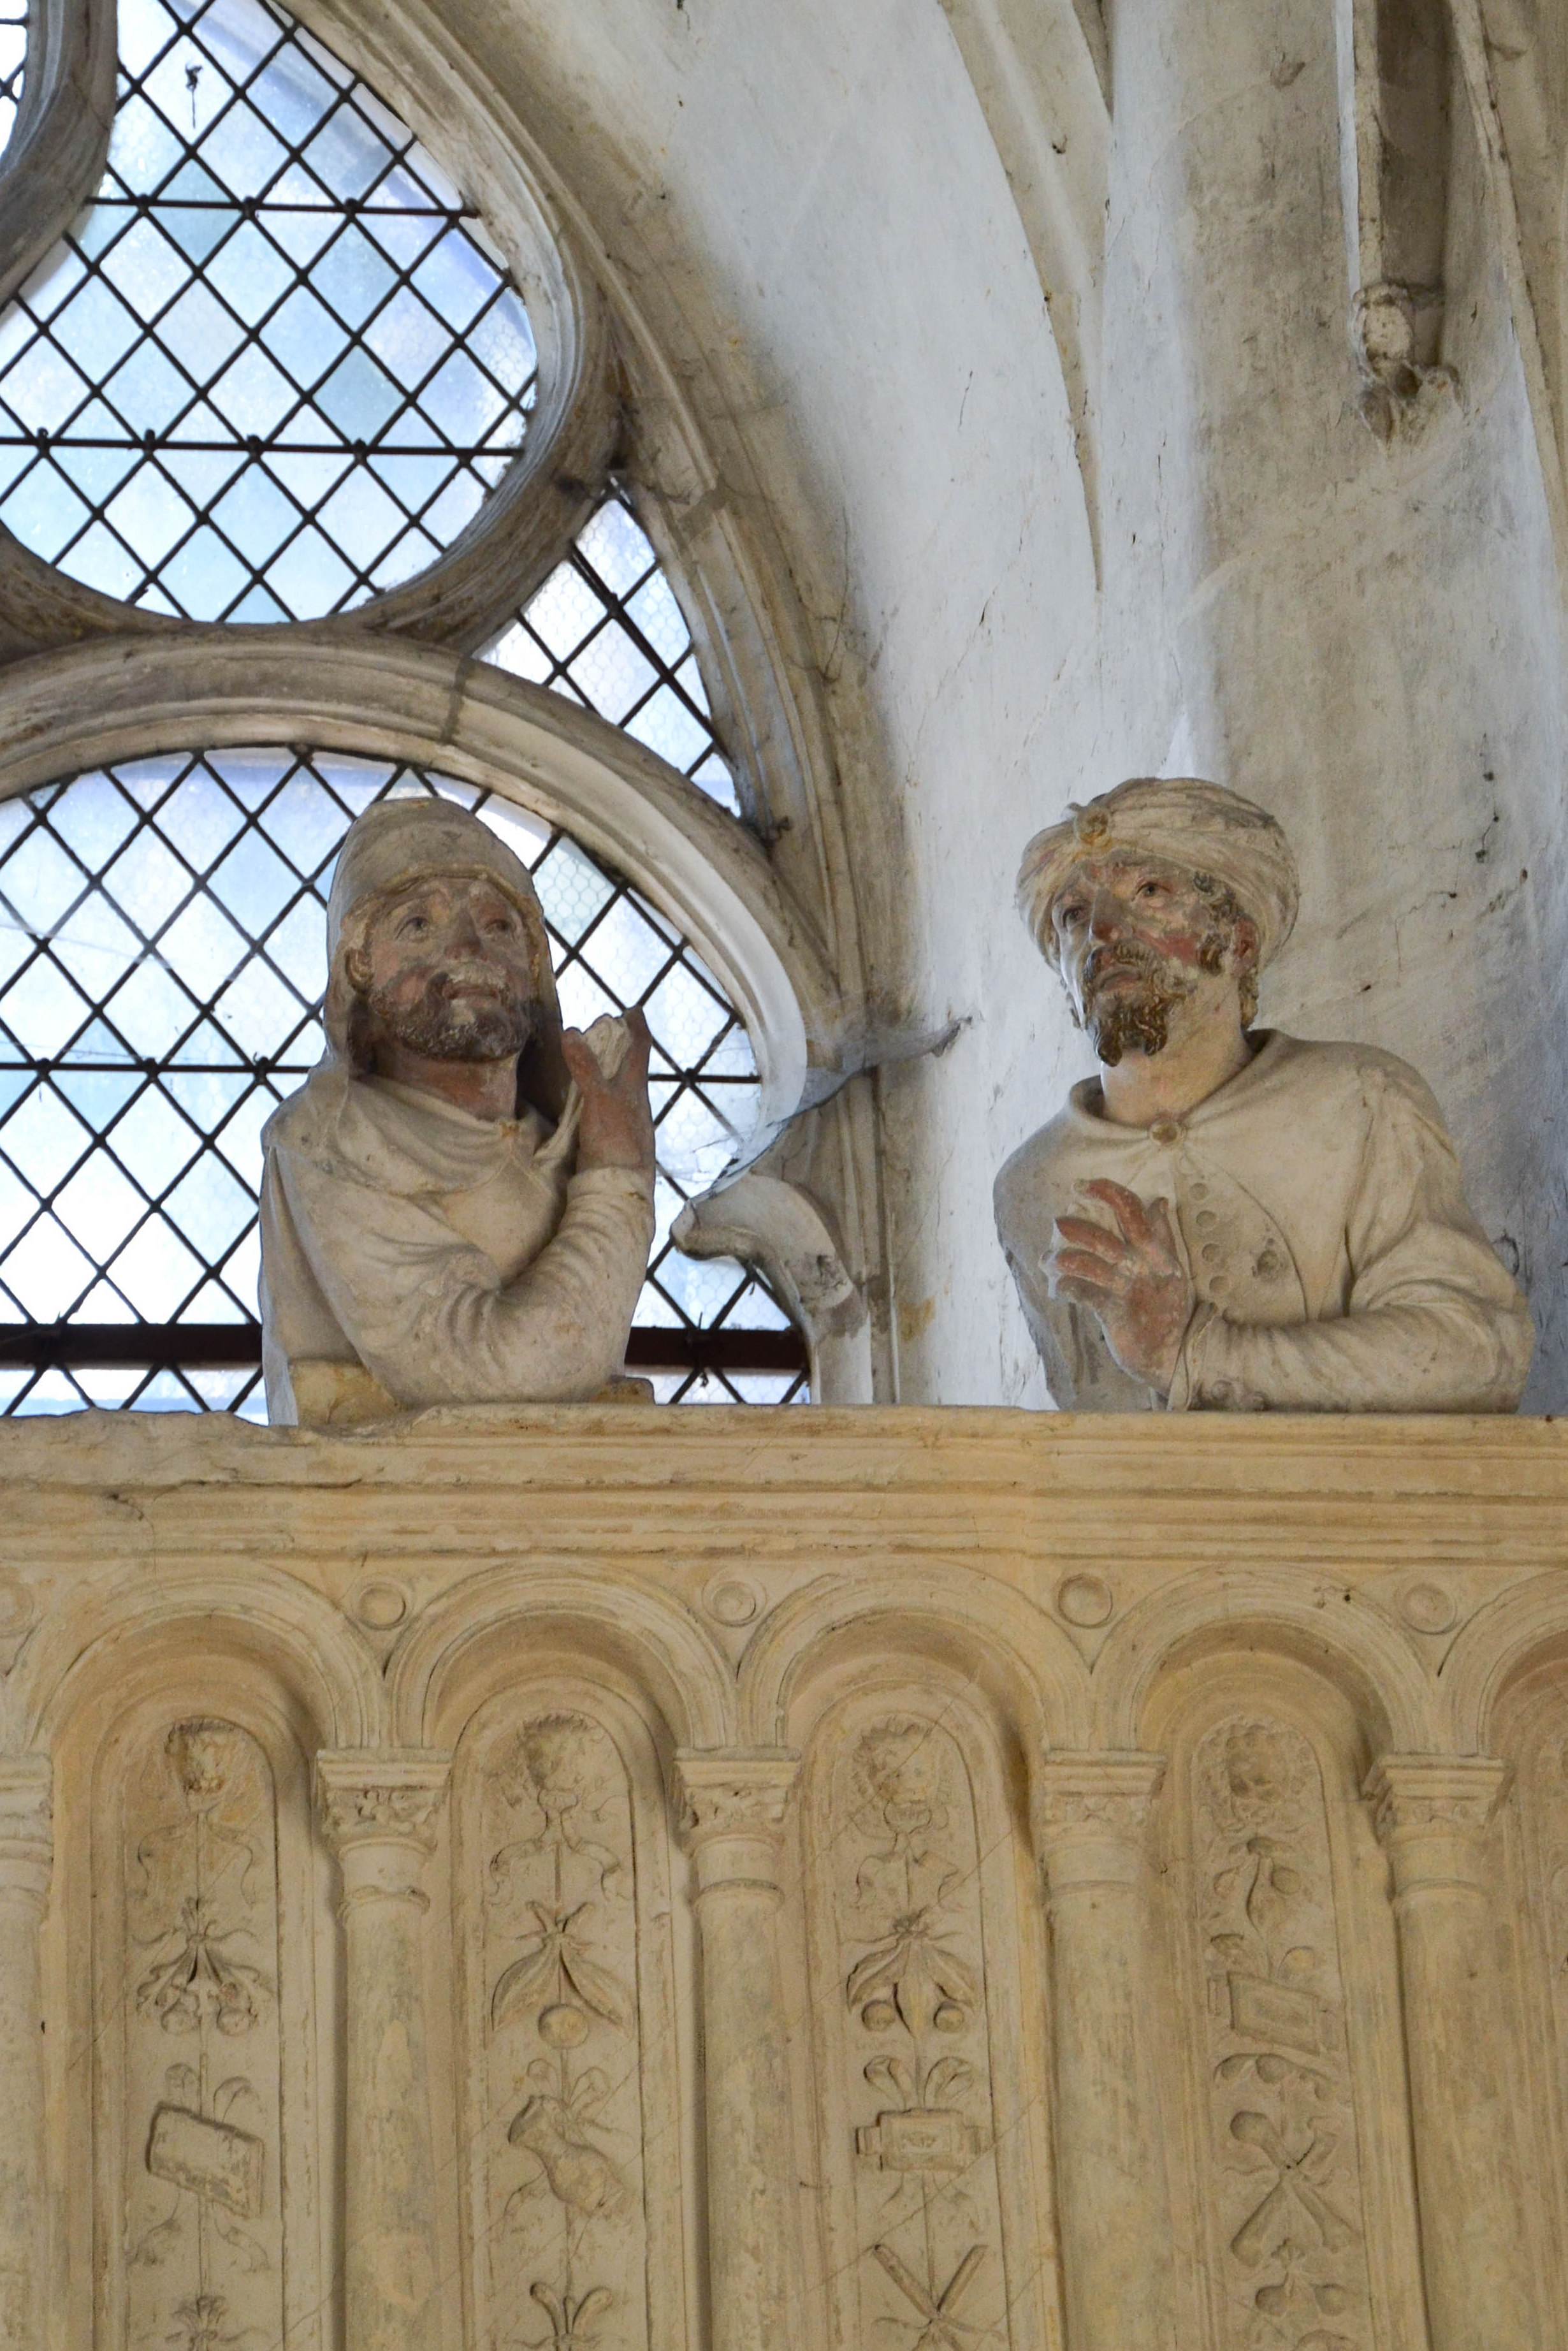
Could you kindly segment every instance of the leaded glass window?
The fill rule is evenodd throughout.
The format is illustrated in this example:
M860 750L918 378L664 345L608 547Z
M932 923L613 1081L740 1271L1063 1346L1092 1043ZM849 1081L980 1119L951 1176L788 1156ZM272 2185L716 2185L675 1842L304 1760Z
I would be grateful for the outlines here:
M575 1024L641 1003L655 1038L652 1083L658 1137L657 1238L630 1353L667 1401L784 1401L804 1393L802 1344L768 1288L735 1263L685 1259L668 1240L683 1200L715 1179L752 1122L758 1081L746 1029L695 950L642 893L560 831L512 804L443 776L321 751L245 748L134 759L0 804L0 1410L37 1413L94 1405L230 1409L262 1417L255 1318L261 1125L319 1058L327 894L340 841L353 816L385 793L441 792L472 808L513 843L533 872L550 932L564 1015Z
M120 91L107 171L96 197L0 319L0 518L25 545L78 581L149 610L205 622L308 620L350 608L425 569L467 525L519 447L535 390L535 349L525 306L470 206L387 106L274 0L119 0Z
M666 760L733 813L741 812L732 774L718 747L691 638L668 580L624 494L615 490L596 511L570 552L492 647L487 657L513 673L595 711Z

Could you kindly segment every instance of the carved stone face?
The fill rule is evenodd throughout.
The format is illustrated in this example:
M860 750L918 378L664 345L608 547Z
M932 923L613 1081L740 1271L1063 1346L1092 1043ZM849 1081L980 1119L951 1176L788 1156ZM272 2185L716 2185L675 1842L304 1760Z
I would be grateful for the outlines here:
M1076 1022L1087 1031L1102 1061L1114 1067L1129 1046L1155 1055L1168 1043L1171 1012L1214 980L1250 974L1257 949L1257 931L1220 884L1162 860L1117 855L1084 862L1069 875L1051 907L1060 967Z
M349 968L373 1030L432 1060L476 1062L504 1061L522 1050L533 1031L538 1011L528 928L515 903L490 880L465 875L432 875L391 897L377 910Z

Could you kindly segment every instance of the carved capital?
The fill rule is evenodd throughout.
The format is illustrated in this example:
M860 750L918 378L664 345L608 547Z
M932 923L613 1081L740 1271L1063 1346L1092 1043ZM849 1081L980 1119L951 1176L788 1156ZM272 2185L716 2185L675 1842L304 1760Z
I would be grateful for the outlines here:
M1486 1834L1511 1783L1511 1766L1494 1758L1391 1755L1380 1759L1369 1774L1363 1792L1372 1805L1375 1831L1390 1855L1396 1903L1418 1893L1465 1892L1485 1894L1487 1886L1483 1855Z
M1379 1760L1369 1774L1363 1792L1373 1804L1375 1831L1384 1842L1401 1831L1443 1829L1479 1836L1489 1827L1511 1782L1511 1766L1499 1759L1389 1755Z
M798 1754L781 1750L684 1752L676 1757L675 1776L678 1831L696 1865L699 1897L725 1886L778 1893L782 1832L800 1765Z
M319 1752L315 1769L317 1802L323 1832L344 1873L344 1910L375 1899L402 1899L425 1908L428 1900L417 1880L435 1845L436 1823L450 1777L451 1757L444 1752L418 1750L341 1750Z
M47 1757L26 1755L0 1761L0 1897L16 1894L41 1904L47 1896L53 1858L52 1804L52 1768Z
M1166 1770L1164 1756L1136 1750L1058 1751L1047 1753L1031 1788L1034 1838L1053 1902L1072 1889L1134 1884L1142 1869L1146 1830Z

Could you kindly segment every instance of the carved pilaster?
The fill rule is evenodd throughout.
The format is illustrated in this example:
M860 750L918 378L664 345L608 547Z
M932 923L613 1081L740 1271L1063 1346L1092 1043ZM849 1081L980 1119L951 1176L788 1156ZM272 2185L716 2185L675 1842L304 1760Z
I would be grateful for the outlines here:
M1159 2114L1146 2028L1155 2005L1148 1970L1146 1832L1165 1769L1163 1757L1137 1752L1048 1754L1037 1773L1032 1792L1034 1833L1045 1876L1051 1937L1051 2023L1055 2059L1059 2187L1068 2338L1074 2351L1129 2351L1132 2346L1163 2348L1171 2340L1166 2258L1170 2223Z
M27 1756L0 1761L0 2345L4 2351L41 2351L45 2328L44 2278L46 2217L44 2188L45 2098L38 1931L47 1895L52 1864L51 1770L47 1758Z
M430 1900L421 1878L435 1846L435 1829L450 1771L450 1757L432 1752L347 1750L319 1754L315 1769L322 1829L342 1871L346 2026L345 2312L347 2351L424 2351L437 2327L434 2304L438 2269L435 2177L427 2074L422 1926Z
M781 1888L782 1835L800 1759L792 1753L771 1750L682 1754L676 1761L681 1835L693 1857L700 1923L713 2351L765 2351L791 2336L789 2318L798 2268L793 2240L793 2182L788 2109L787 2022L775 1926Z
M1510 1787L1510 1768L1497 1759L1391 1755L1379 1761L1365 1782L1376 1829L1389 1855L1401 1957L1406 2035L1432 2351L1521 2351L1543 2339L1530 2304L1527 2256L1521 2224L1521 2182L1507 2085L1500 2076L1496 2053L1506 2045L1493 1924L1494 1889L1487 1832Z

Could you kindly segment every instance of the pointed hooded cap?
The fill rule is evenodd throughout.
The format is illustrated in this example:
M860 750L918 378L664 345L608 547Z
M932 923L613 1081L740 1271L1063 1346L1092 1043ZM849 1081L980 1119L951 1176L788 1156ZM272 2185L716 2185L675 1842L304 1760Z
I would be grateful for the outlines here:
M529 873L515 852L485 822L444 799L422 797L381 800L360 816L349 830L339 855L328 908L327 935L329 975L324 1013L330 1058L347 1071L358 1070L353 1015L361 999L348 975L349 956L362 945L377 909L399 892L434 874L487 879L517 906L528 930L535 997L541 1008L537 1032L519 1064L519 1101L530 1102L553 1120L559 1117L570 1082L560 1050L561 1020L542 910Z

